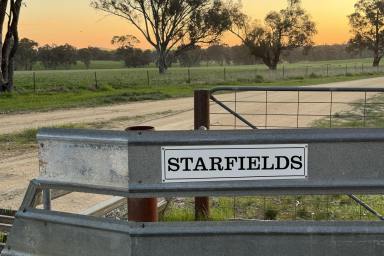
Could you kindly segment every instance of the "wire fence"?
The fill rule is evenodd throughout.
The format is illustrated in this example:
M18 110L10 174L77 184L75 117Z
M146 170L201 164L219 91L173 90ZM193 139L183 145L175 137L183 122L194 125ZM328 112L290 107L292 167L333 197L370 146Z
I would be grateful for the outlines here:
M197 85L231 83L252 83L269 82L293 79L300 80L308 78L313 78L362 75L371 75L384 73L383 67L373 67L365 63L357 63L355 64L346 64L298 65L294 64L280 65L277 70L269 70L265 67L260 65L254 66L201 67L191 68L170 68L166 74L159 74L157 69L116 69L94 70L40 71L22 71L16 72L15 77L16 91L20 93L36 93L59 92L82 90L96 90L108 88L127 88L137 86L156 86L179 85Z

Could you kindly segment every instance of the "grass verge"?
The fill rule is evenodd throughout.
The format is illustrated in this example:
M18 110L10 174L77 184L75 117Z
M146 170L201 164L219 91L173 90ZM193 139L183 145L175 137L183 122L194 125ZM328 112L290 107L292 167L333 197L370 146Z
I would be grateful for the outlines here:
M0 232L0 243L1 243L5 244L7 239L7 238L6 234ZM0 250L1 252L1 248Z
M289 196L263 197L259 196L251 197L211 197L211 207L210 220L215 221L233 220L237 219L246 220L252 219L261 220L298 220L313 221L311 220L324 221L326 220L333 221L339 220L344 221L348 220L379 221L379 219L371 214L361 206L357 204L346 195L321 195L316 196ZM194 221L194 202L192 198L175 198L161 218L161 221ZM378 196L360 196L360 198L380 212L384 212L383 195Z

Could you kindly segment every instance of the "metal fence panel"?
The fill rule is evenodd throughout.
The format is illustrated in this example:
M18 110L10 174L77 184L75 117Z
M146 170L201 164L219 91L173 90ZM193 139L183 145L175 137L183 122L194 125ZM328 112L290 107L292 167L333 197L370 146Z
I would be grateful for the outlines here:
M111 220L57 213L53 213L40 210L30 210L18 213L16 221L8 243L1 256L28 255L48 255L52 256L67 255L90 255L94 256L103 255L161 256L178 255L192 256L199 255L204 256L221 255L268 255L272 256L291 255L306 255L310 256L331 255L343 256L366 255L381 255L384 248L384 223L358 222L345 223L341 222L258 222L225 222L161 223L129 223Z

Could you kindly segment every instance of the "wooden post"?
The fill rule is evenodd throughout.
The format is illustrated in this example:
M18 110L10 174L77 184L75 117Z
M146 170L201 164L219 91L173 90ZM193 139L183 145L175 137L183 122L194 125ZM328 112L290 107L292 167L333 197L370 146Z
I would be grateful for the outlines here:
M210 90L196 90L194 93L194 130L205 129L210 129ZM210 214L209 197L195 197L195 220L206 220L209 218Z
M36 93L36 74L37 73L33 72L33 83L34 93Z
M97 72L94 73L95 83L95 88L98 89L98 85Z
M150 86L150 79L149 70L147 70L147 85Z

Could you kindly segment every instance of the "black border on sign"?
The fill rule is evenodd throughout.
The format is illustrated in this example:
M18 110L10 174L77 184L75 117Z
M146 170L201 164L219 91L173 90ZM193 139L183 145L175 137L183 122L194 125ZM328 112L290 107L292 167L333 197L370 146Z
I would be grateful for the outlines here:
M308 175L308 173L305 173L307 168L308 168L307 163L307 158L306 151L307 145L301 147L261 147L257 148L247 147L240 147L232 148L228 147L216 148L210 148L202 149L204 148L198 149L200 148L192 149L169 149L171 150L164 149L165 146L162 147L163 161L163 177L162 182L169 181L188 180L192 181L207 180L207 181L212 180L216 180L220 179L227 180L244 180L252 178L282 178L297 177L301 177L306 178ZM231 177L226 177L206 178L167 178L166 166L165 155L166 151L186 151L209 150L227 150L230 149L302 149L304 157L304 175L286 175L264 176L253 176ZM189 147L187 146L181 146L184 147ZM167 147L172 147L171 145ZM178 146L173 146L176 147Z

